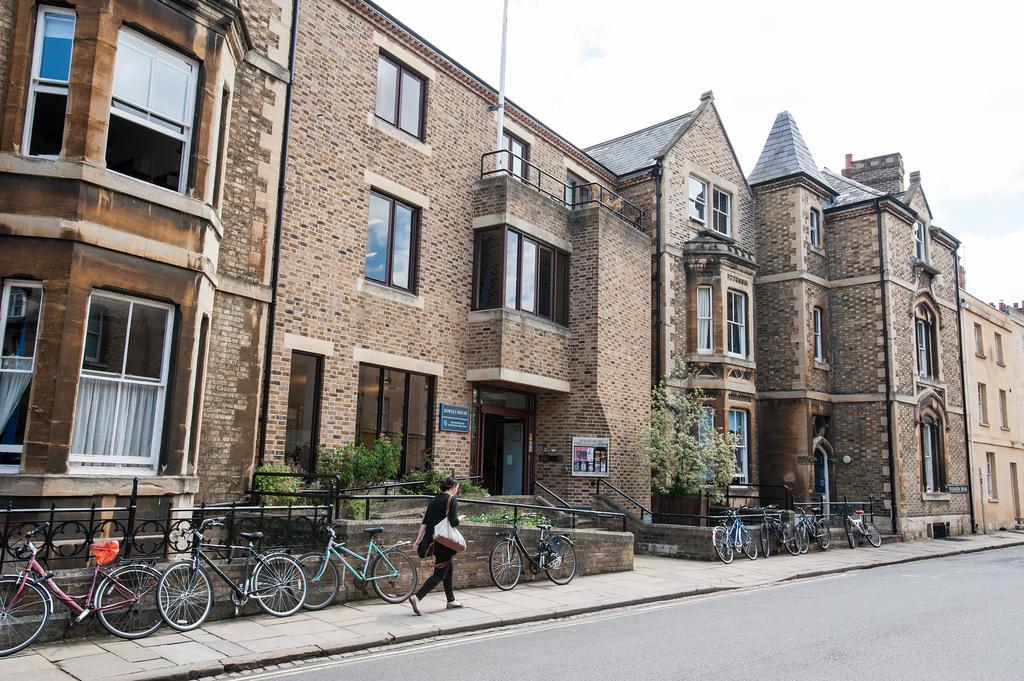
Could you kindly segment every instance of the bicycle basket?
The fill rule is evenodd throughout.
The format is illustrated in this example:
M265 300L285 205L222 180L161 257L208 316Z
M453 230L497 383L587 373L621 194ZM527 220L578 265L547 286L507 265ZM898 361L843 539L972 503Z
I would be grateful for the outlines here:
M95 559L98 565L106 565L114 561L118 557L120 546L118 540L109 540L93 544L89 548L89 552Z

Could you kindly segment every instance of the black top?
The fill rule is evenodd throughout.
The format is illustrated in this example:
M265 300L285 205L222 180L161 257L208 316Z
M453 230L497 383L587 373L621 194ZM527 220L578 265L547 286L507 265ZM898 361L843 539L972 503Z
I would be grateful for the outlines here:
M434 528L445 516L445 509L451 501L448 513L448 520L452 527L457 527L459 523L456 498L444 492L440 492L429 502L422 521L426 528L423 540L416 550L421 557L425 557L428 548L432 542ZM432 552L439 561L447 560L455 553L438 544Z

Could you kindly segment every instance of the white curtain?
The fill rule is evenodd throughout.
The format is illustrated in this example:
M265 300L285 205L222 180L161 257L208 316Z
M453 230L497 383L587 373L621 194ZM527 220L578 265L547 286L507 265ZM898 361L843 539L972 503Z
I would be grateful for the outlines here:
M698 287L697 292L697 309L698 327L697 350L704 351L712 350L711 331L712 333L711 289L704 287Z
M72 454L101 455L115 457L150 457L152 453L152 440L162 386L105 380L81 376L72 445Z
M28 387L31 381L32 358L10 357L2 359L4 369L13 369L17 371L6 371L0 372L0 432L5 428L14 411L21 400L24 392Z

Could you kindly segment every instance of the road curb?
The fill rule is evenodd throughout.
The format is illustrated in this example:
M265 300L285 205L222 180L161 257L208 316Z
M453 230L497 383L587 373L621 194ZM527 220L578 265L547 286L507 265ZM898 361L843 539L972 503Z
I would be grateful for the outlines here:
M337 645L305 646L225 658L221 660L148 671L117 677L117 681L187 681L228 673L245 671L303 660L310 660L355 652L386 648L391 645L455 634L487 630L534 622L559 620L606 610L677 600L703 595L740 590L745 587L733 586L718 586L668 592L567 608L515 616L501 617L487 622L454 624L450 627L436 627L397 636L390 634ZM913 556L862 565L854 565L799 573L771 581L767 585L927 560L975 553L1024 545L1023 538L996 545L977 547L961 547L938 554Z

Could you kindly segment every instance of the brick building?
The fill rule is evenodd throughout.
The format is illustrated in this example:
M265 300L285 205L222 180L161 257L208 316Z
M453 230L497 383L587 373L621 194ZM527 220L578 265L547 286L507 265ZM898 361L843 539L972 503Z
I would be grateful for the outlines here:
M760 430L762 481L789 484L798 498L869 500L892 522L878 525L909 537L947 530L958 534L969 530L968 479L958 309L957 240L934 223L918 172L910 173L909 187L904 185L904 166L899 154L854 161L849 155L841 174L817 168L793 118L786 111L778 115L758 162L748 178L755 196L758 271L756 287L759 362L758 407L761 420L774 425Z
M497 153L496 91L373 3L356 0L307 0L297 10L290 0L153 0L79 0L53 7L20 0L0 6L0 266L4 362L0 374L0 495L41 498L123 494L136 474L148 496L226 500L242 495L258 462L287 461L313 471L320 448L389 435L401 438L403 473L426 467L478 475L494 493L527 494L541 484L577 503L587 503L592 475L601 475L643 503L650 500L649 474L635 447L649 413L651 381L701 386L709 396L707 423L738 433L736 485L787 484L798 493L874 498L908 535L923 534L937 521L961 531L969 503L948 489L967 482L957 311L956 240L933 224L917 173L905 189L899 154L853 162L840 175L817 168L791 117L781 114L755 170L745 178L710 92L688 113L582 150L520 108L507 102ZM686 380L671 375L681 361L694 371Z
M27 0L0 3L0 254L0 325L3 335L0 386L0 497L34 503L54 499L73 506L75 497L124 495L139 475L141 496L187 503L198 490L200 476L217 473L202 484L240 491L255 454L261 355L268 302L288 59L290 6L271 0L239 3L228 0L152 0L71 0L50 5Z
M970 397L967 401L972 466L971 479L975 509L975 521L986 530L1017 527L1021 521L1021 477L1024 473L1024 401L1020 398L1024 390L1024 316L1016 313L1020 306L990 305L967 293L962 291L964 337L965 379Z

